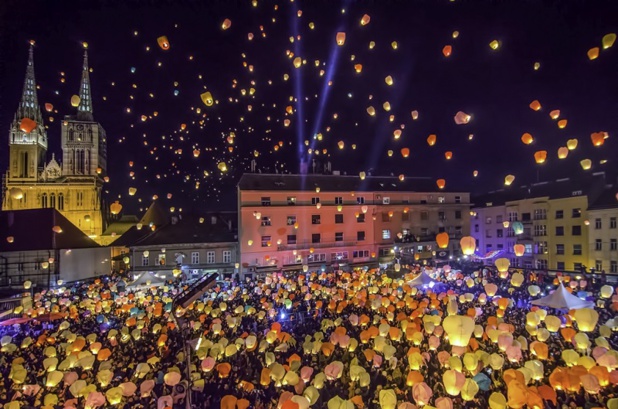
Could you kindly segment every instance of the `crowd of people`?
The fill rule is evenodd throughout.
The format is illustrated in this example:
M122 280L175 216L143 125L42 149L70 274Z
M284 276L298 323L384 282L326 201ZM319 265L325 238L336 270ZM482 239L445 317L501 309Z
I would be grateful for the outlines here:
M193 408L282 408L439 408L618 408L618 357L616 312L618 300L615 290L583 281L554 279L542 283L533 273L523 272L523 281L513 272L497 275L482 270L467 277L452 271L425 271L417 265L399 278L389 278L378 270L315 272L286 275L275 273L254 280L221 282L186 309L176 307L172 301L187 286L181 280L119 288L121 275L100 278L95 281L33 293L32 307L20 312L24 316L0 326L0 405L3 409L30 408L185 408L188 398ZM563 285L571 292L592 299L595 305L581 313L534 307L529 302ZM427 272L434 279L416 287L412 279ZM561 321L556 329L554 316Z

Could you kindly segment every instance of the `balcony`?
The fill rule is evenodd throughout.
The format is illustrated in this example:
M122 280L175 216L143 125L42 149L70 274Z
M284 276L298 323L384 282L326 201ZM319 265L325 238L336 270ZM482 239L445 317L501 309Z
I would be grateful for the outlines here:
M359 244L359 241L337 241L333 242L307 243L288 244L286 245L282 244L277 246L277 251L296 250L304 250L312 248L316 249L331 248L344 247L355 246ZM365 244L361 241L360 244Z
M400 239L396 237L395 239L395 243L431 243L436 241L436 236L438 233L429 232L428 234L422 235L414 235L412 234L404 236ZM449 239L453 240L457 240L463 238L463 233L459 232L449 233Z

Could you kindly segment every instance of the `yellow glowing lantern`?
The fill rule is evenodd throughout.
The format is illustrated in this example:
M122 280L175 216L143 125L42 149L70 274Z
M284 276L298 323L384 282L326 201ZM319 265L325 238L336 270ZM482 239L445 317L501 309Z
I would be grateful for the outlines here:
M80 97L77 95L73 95L71 98L71 105L74 107L78 107L80 103Z
M489 45L491 49L496 50L500 47L500 42L498 40L494 40L490 42Z
M201 99L205 105L210 107L211 106L214 104L214 100L212 95L211 92L207 91L208 92L205 92L200 95Z
M130 187L128 192L130 196L134 196L136 194L137 190L138 189L134 187Z
M388 75L385 79L386 84L390 86L393 85L393 80L392 76Z
M574 316L576 322L579 330L583 332L590 332L594 331L598 321L599 315L597 311L591 308L582 308L576 310Z
M502 273L507 272L510 266L510 262L509 259L505 258L497 258L494 263L498 271Z
M592 164L591 160L589 159L584 159L580 161L580 164L583 170L588 170L591 168Z
M514 180L515 180L515 176L513 175L508 175L505 178L505 182L503 183L507 186L511 185Z
M162 50L169 50L170 46L170 44L167 37L165 36L161 36L157 38L157 42L159 46Z
M371 116L375 116L375 114L376 112L374 107L373 106L369 106L367 109L367 113Z
M449 342L452 346L466 347L474 330L475 326L474 320L470 316L450 315L444 319L443 324L444 331L448 334Z
M476 249L476 241L474 237L470 236L464 236L460 241L460 246L464 255L473 255Z

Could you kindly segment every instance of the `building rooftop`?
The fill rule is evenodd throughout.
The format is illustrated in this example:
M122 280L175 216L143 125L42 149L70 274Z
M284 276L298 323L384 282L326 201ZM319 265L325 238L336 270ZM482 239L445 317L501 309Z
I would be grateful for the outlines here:
M11 251L18 251L85 248L100 246L92 240L55 209L51 208L36 209L0 212L0 229L2 237L0 237L0 252ZM57 233L53 230L56 225L61 229L61 233ZM12 238L13 242L9 244L9 238Z
M618 208L618 186L614 185L609 185L604 189L594 202L590 203L588 210L598 210L607 209Z
M552 181L540 182L526 185L506 187L502 189L490 192L486 194L471 198L474 207L484 207L505 205L509 201L547 197L550 199L566 198L576 196L588 195L591 202L594 201L602 190L605 183L605 179L604 174L599 173L583 178L576 179L570 178L559 179Z
M454 190L447 182L445 189L438 189L435 179L427 177L405 177L403 181L394 176L368 176L362 181L359 175L331 175L309 174L302 175L288 174L267 174L245 173L237 184L240 191L314 191L317 186L321 192L393 192L401 191L406 192L436 192L440 191L451 192L461 192L461 190Z

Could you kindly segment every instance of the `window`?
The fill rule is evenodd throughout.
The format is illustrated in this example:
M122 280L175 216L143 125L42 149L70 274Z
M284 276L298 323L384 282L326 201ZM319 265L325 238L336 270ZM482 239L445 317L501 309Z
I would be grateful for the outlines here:
M405 221L409 221L410 216L409 212L403 211L402 214L402 222Z
M475 233L479 233L480 228L478 224L475 224L474 229Z
M610 263L610 273L618 273L618 265L617 261L613 260L611 260Z
M262 197L261 200L261 205L264 206L269 206L271 205L271 201L270 197Z
M444 221L446 220L445 213L444 211L439 211L438 214L438 218L440 221Z
M574 244L573 247L573 255L582 255L582 245L580 244Z
M455 203L459 204L460 202L461 204L461 196L455 196Z
M486 253L488 253L492 251L493 249L493 245L491 244L487 244L486 247Z
M296 203L296 197L287 197L287 204L290 205L295 205Z
M504 245L499 243L498 245L497 243L497 249L500 250L504 249Z
M390 204L390 197L384 197L383 200L383 204Z
M382 238L383 240L387 240L391 238L391 231L388 229L383 229L382 232Z
M311 198L312 205L318 205L316 204L320 203L320 198L318 197L312 197L312 200Z
M224 250L222 253L222 262L225 263L231 263L232 259L232 252L229 250Z
M518 221L518 213L516 212L509 212L508 215L508 220L511 222Z
M143 254L142 259L142 266L148 266L149 264L149 256L144 256Z
M538 269L542 269L546 270L548 267L547 260L541 259L537 259L536 262L536 266Z
M215 262L215 251L208 251L206 254L206 263L209 264L214 264Z
M600 271L602 270L602 261L600 260L595 260L595 270Z
M558 219L563 219L564 215L563 217L563 210L556 210L555 214L555 218Z
M346 260L348 259L348 252L339 252L335 253L331 253L331 261Z
M308 263L317 262L322 262L326 261L326 254L324 253L316 253L312 254L309 254L307 257L307 261Z
M341 197L335 197L335 204L338 205L343 205L343 198Z
M535 209L534 212L534 220L545 220L546 218L546 209Z
M456 234L458 237L462 235L463 233L463 227L461 226L456 226L455 229Z
M420 217L421 221L428 221L429 219L429 215L427 211L421 211L420 213Z
M455 213L455 219L462 219L462 212L460 210L456 210Z
M297 219L295 215L291 215L293 216L287 216L287 219L286 224L289 226L294 226L296 223Z
M502 224L503 222L503 216L501 215L497 215L496 218L496 223Z
M320 243L321 235L319 233L316 233L312 234L312 243L317 244L315 243Z
M271 226L271 221L269 216L263 216L261 219L261 226Z
M296 244L297 240L297 236L295 235L287 235L287 243L288 245L292 245Z
M261 247L270 247L271 245L271 236L261 236Z
M490 229L488 229L487 228L485 237L488 238L492 238L492 234Z
M48 204L48 202L47 198L48 198L46 193L43 193L41 197L41 207L43 208L47 208Z
M338 224L342 224L343 222L343 214L335 214L335 223Z
M446 200L444 196L438 196L438 203L445 203Z
M572 227L572 235L577 236L581 236L581 226L579 225L575 225L573 226Z
M356 218L358 223L364 223L365 221L365 214L363 213L359 213L358 217Z
M317 225L321 223L321 219L320 215L312 215L311 217L312 223L313 225Z
M369 251L367 250L361 250L357 251L353 251L353 258L369 258Z
M357 234L357 241L364 241L365 239L365 231L358 231Z
M497 233L496 237L498 238L502 238L503 236L503 229L497 229Z
M58 198L58 210L64 210L64 197L63 193L59 193Z
M191 264L199 264L199 258L200 260L199 254L200 253L196 251L191 253Z
M535 237L546 236L547 231L546 226L547 225L534 225L534 235Z
M380 248L379 251L379 256L381 257L385 257L390 256L392 252L390 248Z
M166 263L166 255L163 253L158 255L158 265L164 266Z
M522 213L522 221L530 221L531 219L531 214L529 213Z
M365 198L361 196L360 196L358 197L357 198L357 204L364 204L365 202Z
M581 213L582 213L580 208L576 208L572 209L572 218L577 218L581 217Z
M536 247L537 249L536 254L545 254L547 249L547 242L538 242L536 243Z
M56 206L56 197L54 193L51 193L50 196L50 206L51 208L55 208Z
M381 213L382 221L383 222L389 222L390 220L389 213L387 212L383 212Z
M564 255L564 244L557 244L556 247L556 254L559 255Z
M611 251L615 251L618 250L618 244L617 239L610 239L610 249Z
M564 270L565 268L565 263L563 262L557 262L556 265L558 270Z
M342 242L344 238L343 232L335 232L335 242Z
M439 227L438 230L439 233L445 232L446 231L445 227Z
M600 239L596 239L595 242L595 251L602 251L602 240Z
M602 220L600 218L596 218L595 221L595 229L601 229L602 227Z
M486 220L486 224L490 224L492 223L492 219L491 217L487 217Z
M421 236L425 236L429 235L429 229L427 228L421 228Z
M616 229L617 227L617 218L615 217L611 217L610 220L610 229Z
M578 263L574 263L573 267L574 271L581 271L582 269L582 263L576 262Z
M564 227L562 226L556 226L556 236L564 236Z

